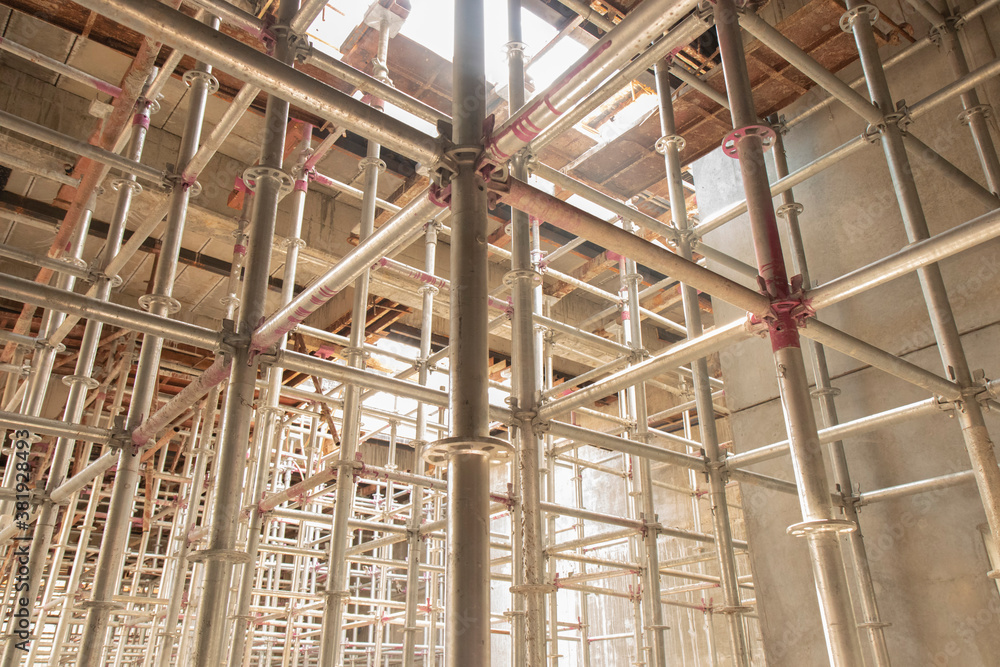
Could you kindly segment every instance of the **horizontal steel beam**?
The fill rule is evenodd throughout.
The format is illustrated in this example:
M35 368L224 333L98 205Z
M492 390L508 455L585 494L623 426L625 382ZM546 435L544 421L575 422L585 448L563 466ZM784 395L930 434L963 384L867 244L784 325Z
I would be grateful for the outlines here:
M942 404L935 398L931 398L818 430L820 443L828 443L854 437L881 428L912 420L922 416L936 414L946 414L947 406ZM786 454L789 448L788 439L744 452L733 454L726 458L726 467L731 470L747 467L756 463L777 458Z
M57 420L49 419L11 412L0 411L0 427L13 430L26 429L34 435L44 435L104 444L110 441L111 431L106 429L82 425L76 425Z
M744 320L739 320L717 327L697 338L680 342L660 352L646 360L615 373L596 383L547 404L540 411L540 417L546 419L567 412L644 381L651 380L664 373L674 371L680 366L709 355L741 340L751 337Z
M134 174L137 178L159 186L164 184L165 173L89 143L61 133L44 126L28 121L13 114L0 110L0 125L14 132L107 165L125 174Z
M816 310L832 305L933 263L969 249L1000 236L1000 207L990 212L925 240L914 242L895 253L828 282L807 292L807 297Z
M83 318L92 319L110 325L124 328L209 350L216 350L219 342L219 334L213 330L171 319L154 315L147 312L108 302L5 274L0 274L0 295L6 298L47 308Z

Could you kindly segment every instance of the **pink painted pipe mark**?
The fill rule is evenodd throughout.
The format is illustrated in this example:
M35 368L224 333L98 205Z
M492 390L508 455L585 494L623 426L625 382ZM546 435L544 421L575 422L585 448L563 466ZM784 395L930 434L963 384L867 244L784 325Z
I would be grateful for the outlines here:
M229 376L231 364L218 359L189 385L155 413L150 416L132 432L131 439L134 446L141 447L147 444L159 430L167 426L170 421L188 407L194 403L211 388L219 384Z
M503 159L511 157L499 150L498 145L499 140L508 134L514 134L520 141L529 142L540 133L541 129L529 120L543 104L556 116L561 116L564 112L559 110L550 100L566 86L582 71L612 46L612 40L608 39L589 57L581 62L556 83L550 93L517 116L514 120L510 122L508 128L501 135L489 138L487 144L496 157Z
M333 187L334 183L333 179L327 176L315 171L310 171L310 179L322 185Z

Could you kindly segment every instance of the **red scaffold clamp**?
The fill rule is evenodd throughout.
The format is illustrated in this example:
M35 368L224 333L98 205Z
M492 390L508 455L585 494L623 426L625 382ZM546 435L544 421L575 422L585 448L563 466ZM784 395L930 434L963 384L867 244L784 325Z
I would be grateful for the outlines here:
M791 347L799 347L798 329L804 326L807 319L816 315L816 311L804 294L801 275L795 275L790 280L790 291L787 297L772 299L769 312L762 319L753 314L748 314L749 328L763 336L765 326L771 340L773 351Z

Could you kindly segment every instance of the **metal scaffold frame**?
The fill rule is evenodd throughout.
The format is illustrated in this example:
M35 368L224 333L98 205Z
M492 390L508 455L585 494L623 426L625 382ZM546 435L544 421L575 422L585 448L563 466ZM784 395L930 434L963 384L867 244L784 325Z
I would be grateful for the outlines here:
M872 30L878 8L850 0L842 24L856 42L868 95L859 93L736 0L646 0L617 23L577 0L559 0L604 32L565 76L527 100L521 0L508 0L509 119L487 133L484 0L456 1L452 114L444 114L394 88L387 56L402 19L376 2L364 19L378 34L372 75L357 71L304 43L303 34L326 4L316 0L280 0L266 21L222 0L194 0L195 17L159 0L77 0L79 5L174 49L163 66L119 87L7 40L0 47L113 97L127 98L132 124L128 142L86 142L0 111L5 128L103 166L73 177L39 170L40 176L82 190L64 254L42 256L3 246L0 254L57 274L55 285L0 273L0 294L43 313L37 336L8 331L0 423L8 430L0 515L24 517L0 525L5 574L3 667L38 665L356 666L487 665L501 642L513 667L595 663L594 652L611 643L633 664L666 667L674 654L686 665L754 665L762 650L746 541L734 535L741 510L737 482L797 497L802 516L788 531L806 541L831 665L891 664L857 509L870 503L975 482L995 541L1000 541L1000 471L984 417L1000 390L970 371L938 262L1000 236L1000 166L975 86L1000 71L1000 60L971 70L959 36L964 23L998 3L986 2L961 17L945 16L924 0L908 0L934 30L903 52L913 54L932 40L941 44L956 79L899 115L881 60ZM661 222L538 161L537 151L653 66L671 222ZM883 148L910 245L814 288L792 189L871 143ZM261 91L269 94L258 163L247 169L221 331L172 319L180 305L173 293L190 201L198 176ZM955 415L972 469L860 495L854 489L843 440L929 414ZM674 77L721 100L734 123L724 148L739 164L746 199L701 222L689 219L671 88ZM917 274L945 371L933 373L823 322L821 310L912 272ZM756 334L770 341L788 439L749 451L728 452L717 424L727 415L721 382L708 371L711 356ZM908 132L929 110L958 97L986 187L939 160L943 175L990 211L932 237L914 181L908 155L938 155ZM359 244L296 294L306 203L318 183L361 199ZM762 41L830 95L794 120L758 119L744 53L743 30ZM926 391L926 400L841 423L825 350L835 350ZM422 300L420 337L412 358L366 342L369 290L377 271L409 284ZM174 174L162 173L141 161L157 94L184 54L198 62L184 77L192 89ZM868 125L858 137L791 173L783 150L789 129L836 101ZM553 299L541 291L545 275L604 301L618 321L615 340L553 317ZM166 218L152 288L136 308L110 301L116 275ZM616 253L621 289L612 293L547 265L584 241ZM432 186L401 206L378 197L383 148L415 160L432 175ZM215 360L170 401L157 396L163 348L177 343L207 351ZM715 26L727 92L723 96L675 61L676 50ZM57 347L80 319L86 322L61 420L44 418ZM368 141L358 189L319 173L315 167L345 130ZM117 172L115 213L98 263L82 261L97 186L109 169ZM753 267L708 245L702 237L747 213L757 265ZM314 329L303 322L348 287L354 290L349 338ZM54 442L46 477L28 479L15 454L21 429ZM217 88L216 69L245 83L218 125L203 129L208 100ZM292 106L317 114L335 128L318 147L310 124L292 150L286 144ZM618 514L587 509L584 476L619 488L624 501ZM502 330L512 345L510 382L489 379L490 335ZM489 207L499 201L511 206L510 251L488 243ZM746 311L746 319L704 327L698 292ZM162 200L127 242L124 236L133 200L146 188L163 190ZM685 316L680 324L643 307L645 298L676 286ZM610 223L540 189L533 175L619 215ZM303 333L343 346L345 363L304 353L290 342ZM298 57L368 93L359 101L293 67ZM592 370L557 383L555 359L569 350L590 357ZM691 503L692 525L676 526L657 511L664 493ZM450 131L434 138L385 113L382 100ZM647 319L683 338L652 354L643 344ZM280 306L266 309L271 258L285 257ZM746 470L754 463L789 456L794 482ZM541 220L576 237L559 251L542 252ZM682 397L676 407L652 415L646 393L666 387ZM15 586L15 550L31 534L25 593ZM273 244L281 200L292 200L286 247ZM434 313L448 302L448 346L434 343ZM106 368L97 364L103 328L119 328ZM595 599L624 611L613 630L600 624ZM450 236L450 279L438 276L440 237ZM412 243L424 251L422 269L392 257ZM368 370L372 356L406 367L395 375ZM229 35L234 29L268 41L267 54ZM490 285L490 254L508 269L501 286ZM784 220L795 277L785 267L778 217ZM18 649L20 619L29 619L31 651ZM643 289L640 265L669 278ZM282 382L288 372L312 378L312 390ZM654 427L667 416L681 416L679 434ZM805 364L812 363L820 415L815 414ZM593 410L595 400L616 396L618 412ZM778 180L769 183L764 153L770 146ZM136 515L139 480L145 481L141 520Z

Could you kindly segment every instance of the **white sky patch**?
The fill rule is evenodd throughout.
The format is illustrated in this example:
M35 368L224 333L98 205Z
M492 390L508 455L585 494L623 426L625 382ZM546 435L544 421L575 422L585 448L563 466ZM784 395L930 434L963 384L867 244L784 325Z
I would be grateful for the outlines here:
M575 194L565 201L577 208L592 214L606 221L611 221L617 218L617 215L598 205Z
M454 0L412 0L412 10L402 29L401 33L451 62L454 54ZM508 76L505 47L508 41L507 26L508 22L507 3L499 1L485 2L485 24L487 28L484 46L486 57L486 73L488 81L501 87L506 84ZM530 69L530 73L536 80L536 85L546 85L565 71L570 64L587 50L581 45L570 39L565 39ZM538 52L555 37L558 31L553 27L529 11L522 9L522 32L528 55Z
M454 51L454 0L412 0L412 9L400 33L450 62ZM326 9L309 31L316 48L338 59L342 57L339 49L354 29L361 24L370 4L367 0L330 0ZM505 47L507 41L507 3L496 0L485 3L486 38L484 43L487 80L503 92L506 87L508 75ZM573 39L565 36L538 60L529 60L527 74L536 92L548 87L586 53L586 47ZM655 95L643 94L608 121L604 122L596 132L586 124L587 119L576 125L577 130L604 143L612 141L656 111L657 101ZM522 29L528 58L538 53L558 34L557 29L529 11L522 9ZM387 114L433 137L438 129L432 124L386 102L385 109Z
M429 49L449 62L453 61L454 39L454 0L412 0L412 9L401 30L401 34ZM328 7L312 26L309 33L318 49L340 59L339 48L355 28L360 25L370 4L362 0L329 0ZM487 28L484 46L486 58L486 73L488 81L502 88L506 85L508 76L505 48L507 41L507 3L497 0L486 3L485 24ZM539 60L530 63L528 72L538 91L552 83L586 52L586 47L570 38L564 38ZM522 9L522 30L528 56L539 52L559 33L556 29L531 12Z
M654 95L644 93L636 98L633 102L617 112L613 118L601 125L599 131L603 141L610 142L625 132L641 123L650 115L656 112L658 108L658 98Z
M528 72L534 81L536 90L541 90L552 84L557 78L568 70L569 66L581 58L588 51L582 44L570 38L563 38L537 61L532 61L528 67ZM529 54L536 53L543 47L544 43L534 48L529 48ZM553 29L553 38L557 32Z
M362 0L328 0L327 6L320 14L307 32L310 37L314 38L316 47L320 50L339 59L342 55L339 49L350 34L361 22L370 4Z

